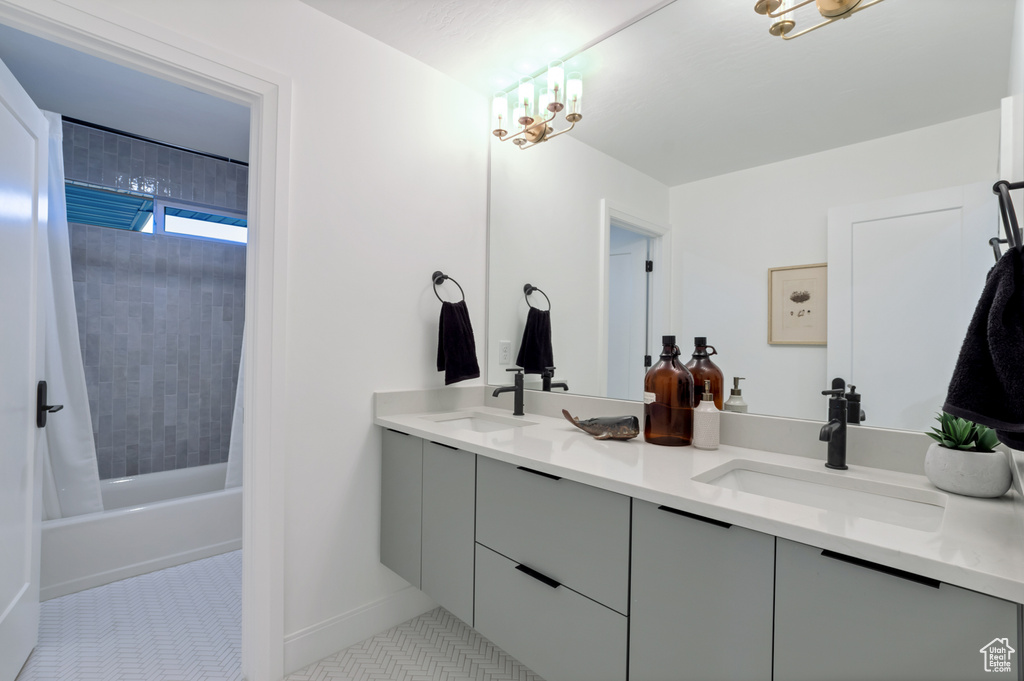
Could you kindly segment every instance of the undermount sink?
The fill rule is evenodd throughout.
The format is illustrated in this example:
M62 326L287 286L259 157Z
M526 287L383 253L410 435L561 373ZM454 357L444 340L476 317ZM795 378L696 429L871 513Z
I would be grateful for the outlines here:
M514 417L509 417L480 412L468 411L429 415L421 418L437 423L441 423L457 429L484 433L504 430L537 424L536 422Z
M929 490L852 477L841 474L775 465L756 461L736 460L694 477L693 480L727 489L789 502L827 511L923 531L937 531L941 526L945 505L945 495Z

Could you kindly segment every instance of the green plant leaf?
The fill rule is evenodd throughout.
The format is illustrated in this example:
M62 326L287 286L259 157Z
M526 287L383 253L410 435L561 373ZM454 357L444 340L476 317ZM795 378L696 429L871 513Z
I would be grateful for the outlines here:
M978 451L987 452L995 451L995 447L999 441L995 431L985 426L978 425L979 432L976 447Z

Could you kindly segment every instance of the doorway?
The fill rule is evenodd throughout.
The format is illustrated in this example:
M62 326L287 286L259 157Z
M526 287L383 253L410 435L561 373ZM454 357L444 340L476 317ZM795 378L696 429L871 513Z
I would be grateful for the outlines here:
M251 112L250 146L257 163L252 163L248 192L249 218L254 230L248 247L246 281L246 318L251 320L246 350L245 391L248 418L245 423L243 539L246 549L243 559L242 614L242 672L251 681L280 678L283 674L283 525L283 497L276 482L283 478L283 460L269 454L282 448L285 438L283 391L274 389L284 376L284 309L287 266L283 229L277 229L287 212L287 194L278 178L287 174L289 79L233 57L193 44L185 50L173 40L153 41L144 24L125 16L116 24L63 4L6 3L0 7L0 23L171 82L248 106Z
M637 217L636 211L620 208L603 201L602 212L606 249L603 258L604 279L601 294L604 304L604 351L600 369L605 375L605 397L640 401L643 397L643 382L660 334L668 327L669 313L671 228Z

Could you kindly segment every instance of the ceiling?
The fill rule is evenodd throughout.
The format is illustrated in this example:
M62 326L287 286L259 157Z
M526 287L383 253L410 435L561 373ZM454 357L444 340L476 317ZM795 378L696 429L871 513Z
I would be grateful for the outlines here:
M975 0L966 11L964 0L891 0L792 42L769 37L765 19L753 13L751 0L429 0L301 0L447 74L485 96L510 85L522 73L539 73L550 59L572 56L568 66L585 74L584 118L570 134L670 186L996 109L1007 88L1015 0ZM174 144L240 160L248 160L248 109L0 25L0 56L41 108ZM798 15L798 29L809 24L807 14Z
M766 19L754 13L751 0L677 0L669 4L640 0L529 0L514 3L501 0L301 0L488 95L514 82L518 75L540 72L547 60L576 53L603 37L597 44L571 59L569 66L584 73L584 116L571 135L671 186L997 109L1007 90L1015 0L975 0L967 10L964 0L890 0L796 40L783 41L768 35ZM821 19L810 6L797 15L797 30ZM658 10L633 24L635 17Z
M10 70L40 108L74 118L182 147L241 161L248 161L250 111L247 107L181 86L0 24L0 59Z

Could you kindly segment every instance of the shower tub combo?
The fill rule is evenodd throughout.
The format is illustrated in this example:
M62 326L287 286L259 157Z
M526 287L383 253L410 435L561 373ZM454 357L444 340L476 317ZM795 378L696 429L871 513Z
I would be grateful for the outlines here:
M41 599L46 600L134 576L242 548L242 487L224 488L227 463L203 466L100 481L104 512L44 521L42 525L41 563Z

